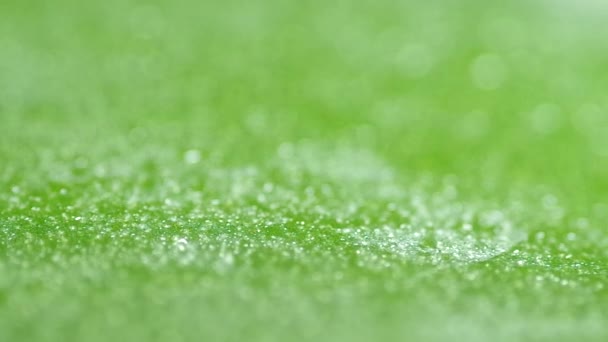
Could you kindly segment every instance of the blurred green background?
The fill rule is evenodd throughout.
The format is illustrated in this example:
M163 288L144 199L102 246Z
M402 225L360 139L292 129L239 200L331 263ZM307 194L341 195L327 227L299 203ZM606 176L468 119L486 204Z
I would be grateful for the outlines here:
M603 340L607 339L608 222L608 5L598 1L374 1L107 1L103 2L12 0L0 2L0 341L57 341L334 340Z

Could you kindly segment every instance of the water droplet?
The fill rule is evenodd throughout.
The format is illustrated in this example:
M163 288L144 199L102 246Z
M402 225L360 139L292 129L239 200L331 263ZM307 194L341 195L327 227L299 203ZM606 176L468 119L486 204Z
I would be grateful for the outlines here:
M188 245L189 244L187 239L183 238L179 238L175 240L174 245L177 250L181 252L185 251L187 249Z
M576 238L576 234L573 232L571 232L567 234L566 238L570 241L574 241Z
M199 163L201 159L201 156L200 151L192 149L187 151L186 151L184 155L184 161L188 164L192 165L193 164Z
M545 237L545 233L541 231L542 232L537 232L535 236L537 240L542 241Z

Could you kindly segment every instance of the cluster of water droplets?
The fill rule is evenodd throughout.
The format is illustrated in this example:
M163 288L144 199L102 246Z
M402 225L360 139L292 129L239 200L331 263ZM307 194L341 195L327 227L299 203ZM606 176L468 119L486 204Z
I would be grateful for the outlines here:
M14 185L10 191L2 194L2 201L7 204L8 215L3 218L1 231L6 246L20 246L9 253L16 263L27 252L58 261L66 261L69 256L113 254L112 264L139 264L154 269L168 265L205 268L223 273L240 262L251 263L253 256L305 264L321 258L353 258L361 268L389 267L406 262L442 264L480 262L499 255L526 238L526 229L515 206L467 201L458 194L458 184L454 178L422 181L404 179L372 153L344 147L328 151L312 144L283 144L263 168L255 166L207 168L200 150L191 149L183 152L181 166L164 170L150 169L145 159L130 158L131 165L124 165L124 177L104 177L97 172L98 167L81 162L90 172L81 174L65 173L64 186L28 190L25 185ZM84 178L88 182L85 188L69 186L69 181ZM188 186L190 177L197 177L203 185ZM47 160L46 168L65 167L61 164ZM197 171L192 174L188 166Z

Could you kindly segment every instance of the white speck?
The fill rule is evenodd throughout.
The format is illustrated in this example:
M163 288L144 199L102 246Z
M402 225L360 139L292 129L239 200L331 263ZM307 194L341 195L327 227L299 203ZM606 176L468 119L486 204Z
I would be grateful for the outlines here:
M181 252L185 251L188 245L188 240L184 238L179 238L175 240L174 244L177 250Z
M474 85L480 89L485 90L494 90L500 88L506 80L508 75L507 67L503 60L500 56L492 54L485 54L477 57L471 65L470 70L471 78Z
M267 200L266 197L263 193L261 193L257 195L257 201L260 203L266 203Z
M184 155L184 160L187 164L191 164L190 165L199 163L201 159L201 156L200 151L192 149L187 151L186 151Z
M576 238L576 234L572 232L571 232L567 234L567 239L570 241L574 241Z
M234 258L232 254L230 253L226 253L222 256L222 260L225 265L232 265L234 261Z
M263 186L263 191L267 193L272 192L274 188L274 185L271 183L265 183Z
M541 231L541 232L536 233L535 238L536 236L536 239L540 241L544 239L545 237L545 233Z

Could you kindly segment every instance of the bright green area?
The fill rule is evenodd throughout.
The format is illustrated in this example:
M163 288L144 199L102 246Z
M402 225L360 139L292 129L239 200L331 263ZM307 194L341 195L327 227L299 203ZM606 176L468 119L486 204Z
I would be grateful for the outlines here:
M494 341L608 341L608 6L598 1L335 1L68 1L0 1L0 341L348 341L431 340Z

